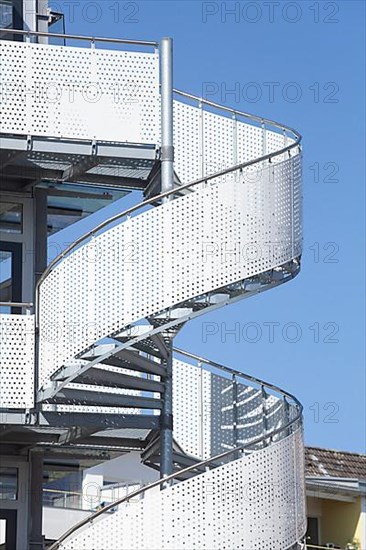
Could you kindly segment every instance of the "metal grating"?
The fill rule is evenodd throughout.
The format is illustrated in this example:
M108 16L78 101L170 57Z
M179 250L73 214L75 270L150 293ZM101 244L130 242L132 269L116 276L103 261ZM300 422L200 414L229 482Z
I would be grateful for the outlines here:
M1 342L0 365L0 408L8 408L12 409L23 408L31 408L34 404L34 315L20 315L0 314L0 332Z
M298 498L304 495L304 479L302 475L303 450L302 433L300 428L295 433L275 444L163 490L148 491L143 500L122 506L114 513L93 524L62 546L65 550L87 550L142 549L159 548L168 550L200 548L210 550L220 549L247 548L253 550L287 550L305 534L306 526L305 508Z
M157 144L159 128L159 81L158 54L148 53L67 47L9 41L0 41L1 65L1 117L3 133L51 137L151 144Z
M40 369L41 385L60 367L100 339L119 331L127 325L192 298L281 265L293 258L301 249L301 232L297 230L294 244L294 220L300 220L299 201L293 202L293 188L300 189L301 157L297 156L262 170L256 181L247 181L245 172L239 177L210 186L142 213L106 231L75 251L55 268L42 284L40 291Z

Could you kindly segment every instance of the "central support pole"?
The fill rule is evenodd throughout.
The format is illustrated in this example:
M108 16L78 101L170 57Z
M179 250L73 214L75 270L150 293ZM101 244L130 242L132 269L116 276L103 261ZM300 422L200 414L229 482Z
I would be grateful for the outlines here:
M173 189L174 181L174 157L173 132L173 47L171 38L163 38L160 43L160 68L161 90L161 192L166 192ZM167 337L165 341L168 352L168 354L164 361L166 368L166 375L164 379L164 392L162 396L163 402L161 414L160 439L160 475L162 479L173 472L173 411L172 378L173 345L172 342L173 338ZM172 196L164 198L163 202L165 203L171 200ZM170 257L165 259L170 262Z
M173 52L172 38L163 38L160 43L160 68L161 90L161 191L165 192L173 189L174 181L174 157L173 134L173 64L172 60ZM168 196L164 202L171 199Z
M169 351L167 359L164 361L166 368L166 375L164 379L164 384L163 405L161 413L160 438L160 477L163 478L169 475L173 472L173 390L172 369L173 357L173 342L171 338L167 346Z

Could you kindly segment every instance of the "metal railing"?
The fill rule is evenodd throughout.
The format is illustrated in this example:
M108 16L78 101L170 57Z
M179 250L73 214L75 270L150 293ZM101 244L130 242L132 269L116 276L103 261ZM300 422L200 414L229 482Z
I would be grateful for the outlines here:
M80 35L67 34L59 33L53 33L37 31L25 30L20 30L4 28L0 28L0 34L2 33L14 35L20 35L28 37L34 36L35 37L61 38L65 40L74 40L87 41L93 44L97 42L112 43L119 44L134 45L154 47L157 48L159 45L159 43L155 41L148 41L129 39L110 38Z
M4 307L15 308L25 310L27 314L30 314L34 304L30 302L19 302L3 301L5 302L0 302L0 307Z
M174 346L173 351L178 354L196 360L196 361L210 366L221 371L235 376L259 385L259 386L264 387L280 394L285 397L292 399L299 411L301 416L303 411L303 407L300 401L294 396L290 393L284 390L277 386L264 381L251 375L246 374L242 372L226 366L220 364L197 355L186 351Z
M114 501L122 491L127 494L130 487L143 486L143 482L139 481L134 482L120 482L101 486L97 491L95 495L88 494L88 487L78 491L73 490L61 489L43 488L43 506L54 508L69 509L87 512L94 512L107 503Z
M36 324L38 327L39 303L39 289L45 279L59 262L86 240L93 237L109 225L147 206L154 204L158 201L171 197L182 191L196 186L203 183L207 183L212 180L238 171L242 172L245 168L268 161L270 162L274 158L287 153L291 156L291 151L297 148L300 153L300 145L302 138L301 134L291 128L277 122L259 117L223 106L184 92L174 89L174 93L181 95L188 98L203 102L208 105L257 121L266 124L271 125L277 129L285 130L293 134L295 141L285 147L252 160L243 162L197 179L165 192L145 200L105 220L98 225L81 236L72 243L51 261L37 282L35 295L36 313Z
M195 463L195 464L163 478L132 492L129 494L108 504L99 510L75 525L66 532L53 544L49 548L49 550L57 550L64 541L77 531L103 514L113 508L130 500L135 497L143 494L147 491L162 485L168 485L169 482L182 475L211 464L229 456L240 452L244 453L250 446L261 443L270 436L273 437L278 434L285 431L299 423L300 418L297 414L296 418L284 426L254 440L248 445L242 445L226 451L208 459Z
M284 132L291 133L293 138L296 140L301 140L301 135L294 129L285 125L279 123L270 119L268 119L249 113L245 112L216 103L206 99L177 89L173 89L173 91L176 95L195 101L199 102L201 104L209 106L215 109L229 113L232 115L239 116L246 118L252 121L258 122L261 126L266 125L272 126Z
M175 352L182 355L202 362L227 373L234 374L264 387L280 393L289 398L295 403L297 414L288 422L284 425L254 439L247 443L240 445L209 458L196 463L170 475L142 487L105 505L104 507L85 518L72 527L50 546L48 550L57 550L63 542L80 529L110 510L124 503L128 502L133 498L144 495L145 492L160 486L167 487L177 478L185 474L193 471L197 474L197 468L215 466L221 461L226 458L232 456L236 459L240 453L245 454L245 453L256 452L251 448L263 443L268 444L268 441L272 441L276 435L284 434L284 438L297 430L302 428L302 418L303 406L295 396L276 386L268 383L260 379L214 362L188 352L183 351L178 348L174 348Z

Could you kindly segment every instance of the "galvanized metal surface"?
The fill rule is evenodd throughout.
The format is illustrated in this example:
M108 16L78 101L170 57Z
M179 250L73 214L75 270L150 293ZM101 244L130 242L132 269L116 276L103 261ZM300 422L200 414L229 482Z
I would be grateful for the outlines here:
M2 133L31 136L43 136L49 138L64 138L145 144L157 144L159 131L159 79L158 54L129 51L119 51L70 47L65 48L51 45L10 41L0 41L1 65L1 107Z
M298 428L289 436L265 448L196 476L160 491L152 490L162 482L156 482L147 487L138 490L120 500L124 504L112 515L104 516L103 522L94 521L103 514L103 510L93 515L93 524L85 519L80 525L81 531L73 538L59 540L51 549L63 548L69 550L89 550L142 549L159 548L173 550L184 548L231 549L236 547L263 550L287 550L305 534L306 520L304 490L302 429ZM144 492L145 499L135 499ZM106 510L116 505L116 502L106 506Z

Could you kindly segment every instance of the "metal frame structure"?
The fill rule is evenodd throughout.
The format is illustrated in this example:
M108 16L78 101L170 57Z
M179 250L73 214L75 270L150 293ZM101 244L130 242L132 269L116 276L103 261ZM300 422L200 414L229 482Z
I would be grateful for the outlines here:
M77 239L48 264L43 249L47 239L46 190L36 189L36 210L40 215L36 230L38 246L31 271L36 282L33 313L30 293L19 298L25 301L0 304L26 311L35 330L26 353L35 345L32 404L25 409L6 407L4 441L16 449L35 444L37 451L103 457L106 451L111 458L123 450L140 449L144 463L160 471L161 479L110 504L71 529L50 548L74 548L71 536L106 512L136 497L144 497L138 514L154 514L148 503L154 501L162 516L170 496L184 507L191 485L213 479L225 481L256 465L265 468L275 456L271 454L275 445L281 458L293 452L294 462L284 467L276 457L279 474L288 479L295 496L295 515L286 528L279 517L272 526L275 533L263 535L263 550L299 542L305 528L301 487L301 465L298 461L301 453L302 406L294 397L277 387L182 350L173 350L173 338L188 320L292 280L300 271L301 247L301 135L293 129L270 120L232 109L173 88L173 51L171 38L163 38L160 42L53 34L36 30L0 29L0 33L24 37L30 53L38 52L36 40L53 37L90 42L93 53L98 42L154 49L159 55L160 104L159 127L153 127L157 140L122 141L99 139L96 130L93 139L81 139L79 134L49 135L43 130L27 135L7 130L1 134L3 167L12 187L24 165L20 189L31 190L38 182L87 184L144 191L145 200L107 219ZM190 290L169 290L170 302L159 299L125 322L121 311L113 325L106 315L109 305L95 287L100 273L80 258L89 243L97 241L106 250L114 243L124 244L124 235L135 229L141 241L150 239L164 255L173 228L169 219L176 219L197 207L197 235L213 237L218 221L224 219L222 239L228 239L233 230L256 241L254 222L267 228L263 234L275 236L286 226L286 251L249 272L230 263L224 270L212 264L212 283L202 287L192 280ZM188 365L180 371L173 359L173 352L199 362L201 390L218 394L221 409L211 407L213 447L207 444L208 428L203 425L189 436L194 438L194 457L184 443L175 439L186 429L174 399L174 378L181 375L188 407L194 407L192 389L197 372ZM67 348L66 341L53 353L45 335L55 308L60 311L61 329L72 308L79 307L81 320L94 320L99 299L107 326L87 344L85 337L76 336L76 343ZM123 285L146 274L121 266L116 270L112 266L109 272L110 281L123 271ZM37 508L30 537L35 548L41 548L41 511ZM158 263L153 275L169 286L176 265L170 268ZM5 334L15 334L22 322L2 315L0 321L6 327ZM35 475L43 460L38 456L31 469L31 486L39 493L41 480ZM159 547L174 548L170 532L155 537ZM75 283L75 303L63 302L63 289ZM209 278L210 272L203 265L196 242L196 269ZM155 120L159 111L158 103L134 111L135 122L145 109L150 109ZM136 524L137 538L126 539L136 549L145 536ZM151 269L148 245L138 261ZM212 170L206 164L217 154L221 165ZM186 171L192 152L197 155L195 169ZM105 429L121 429L119 435L101 436ZM223 532L209 542L221 549ZM11 351L8 345L6 368L12 373ZM242 149L247 138L251 141L249 159ZM60 51L43 43L39 53ZM262 173L256 184L249 177L255 169ZM18 333L11 342L24 353ZM244 197L249 204L239 211L236 202ZM212 222L205 220L205 210L212 207ZM185 174L198 174L187 183L182 183ZM155 243L153 233L158 224L161 230ZM154 496L152 489L160 487L161 497ZM181 251L171 248L177 262ZM203 397L196 397L199 407L203 408ZM178 423L179 430L173 428L173 415ZM167 523L176 521L169 511ZM262 507L255 512L264 520ZM194 147L184 150L191 138ZM181 514L195 513L187 507ZM253 428L243 429L243 420ZM126 519L120 514L122 530ZM242 540L237 532L233 540ZM126 434L134 429L135 437Z

